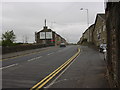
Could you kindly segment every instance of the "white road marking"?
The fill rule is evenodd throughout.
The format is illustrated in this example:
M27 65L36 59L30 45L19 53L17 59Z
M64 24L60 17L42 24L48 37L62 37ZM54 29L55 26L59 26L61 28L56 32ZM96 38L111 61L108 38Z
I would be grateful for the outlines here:
M11 67L18 65L18 63L10 65L9 66L1 67L0 70L5 69ZM43 56L38 56L40 57L33 58L27 61L32 61L40 58Z
M34 58L27 61L31 61L36 60Z
M46 54L49 55L50 55L54 53L53 51L52 53Z
M50 88L50 86L52 86L56 81L67 69L74 63L80 54L75 58L75 60L74 60L62 71L51 83L45 87L43 88Z
M31 61L36 60L41 58L43 56L38 56L40 57L36 57L29 60L27 61Z
M15 64L14 64L4 67L0 68L1 69L5 69L11 67L18 65L17 63Z

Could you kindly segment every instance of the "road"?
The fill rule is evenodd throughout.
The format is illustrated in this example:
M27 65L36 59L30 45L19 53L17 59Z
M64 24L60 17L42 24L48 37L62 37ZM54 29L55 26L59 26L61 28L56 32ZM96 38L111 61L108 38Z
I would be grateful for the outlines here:
M19 57L12 58L5 60L3 58L2 65L2 78L3 88L31 88L33 86L42 79L53 71L66 61L74 55L77 51L78 46L68 46L64 48L56 47L52 47L54 48L50 49L36 53L25 55L25 56L23 55Z
M103 54L98 52L98 51L93 49L86 46L80 46L81 50L80 54L69 67L65 69L61 75L60 75L48 85L45 86L45 88L109 88L109 86L108 82L106 78L106 64L103 58Z
M62 65L64 65L62 67L66 66L65 67L63 70L59 71L60 69L59 69L49 77L46 81L48 80L50 82L47 82L44 86L43 84L43 88L107 88L108 86L105 78L104 75L106 71L106 68L105 63L103 59L103 55L101 54L97 51L93 49L86 47L82 46L72 45L73 46L62 47L64 48L56 47L48 48L48 49L38 52L36 52L19 56L6 59L3 59L2 63L2 67L0 69L2 69L2 82L3 88L30 88L28 89L35 87L36 84L40 84L40 80L41 81L46 78L46 76L50 75L52 72ZM77 57L72 62L69 60L72 60L75 54ZM78 55L78 56L76 54L78 53L78 48L80 48L80 55ZM71 63L69 65L65 65L70 61ZM58 71L60 72L58 73L60 74L54 75L59 72ZM53 78L50 77L54 76L53 77ZM39 87L39 86L40 85L36 86Z

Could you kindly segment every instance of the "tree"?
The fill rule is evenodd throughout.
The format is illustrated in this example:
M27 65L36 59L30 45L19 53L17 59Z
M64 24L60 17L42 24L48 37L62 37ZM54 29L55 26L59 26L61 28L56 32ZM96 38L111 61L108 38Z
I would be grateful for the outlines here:
M2 46L9 46L13 45L13 41L14 42L16 37L13 31L13 30L9 31L8 31L3 34L2 35Z

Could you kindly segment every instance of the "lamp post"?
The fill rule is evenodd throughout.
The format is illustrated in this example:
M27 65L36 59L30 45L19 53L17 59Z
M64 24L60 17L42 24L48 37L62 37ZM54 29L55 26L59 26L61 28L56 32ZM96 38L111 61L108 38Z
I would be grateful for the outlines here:
M87 12L87 22L88 30L89 36L88 34L89 39L88 37L88 42L90 42L90 36L89 23L89 16L88 9L81 8L80 10L86 10Z

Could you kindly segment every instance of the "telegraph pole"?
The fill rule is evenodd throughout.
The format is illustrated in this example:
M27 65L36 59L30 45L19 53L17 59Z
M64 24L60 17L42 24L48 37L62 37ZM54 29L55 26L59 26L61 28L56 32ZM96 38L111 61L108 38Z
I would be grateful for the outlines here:
M45 20L45 28L46 26L46 18Z
M45 32L45 46L47 44L46 37L46 29ZM46 18L45 20L45 30L46 28Z
M88 42L90 42L90 36L89 23L89 16L88 9L81 8L80 10L86 10L87 12L87 21L88 31L88 35L89 39L88 37Z

